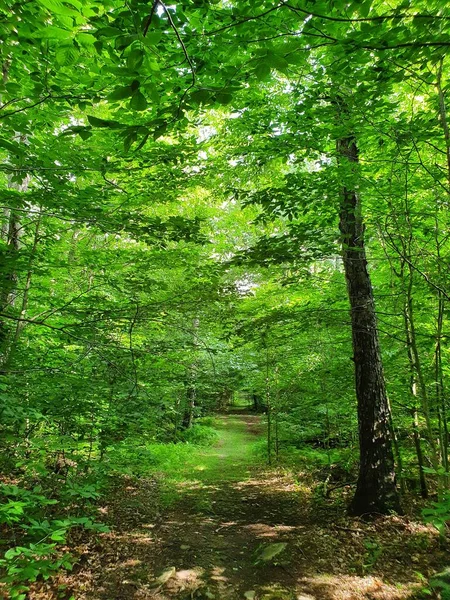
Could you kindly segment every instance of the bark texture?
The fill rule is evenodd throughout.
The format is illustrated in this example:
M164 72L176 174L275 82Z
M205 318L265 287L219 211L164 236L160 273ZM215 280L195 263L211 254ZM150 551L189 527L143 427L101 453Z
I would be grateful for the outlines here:
M389 405L386 392L378 334L372 286L367 266L364 242L364 228L361 214L360 199L355 185L346 182L353 180L352 171L358 162L358 151L355 139L351 136L338 141L337 150L346 183L342 187L340 211L340 229L342 237L342 255L351 310L351 319L359 429L360 459L357 488L349 509L350 514L357 515L383 513L400 510L399 498L396 486L392 442L389 424L390 420Z

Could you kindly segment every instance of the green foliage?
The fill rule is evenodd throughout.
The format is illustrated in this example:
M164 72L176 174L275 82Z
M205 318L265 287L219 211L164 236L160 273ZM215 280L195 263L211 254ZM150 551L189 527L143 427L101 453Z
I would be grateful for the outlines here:
M288 543L282 542L259 546L256 552L255 564L261 564L268 563L277 564L278 559L277 557L285 551Z
M14 485L1 484L0 492L5 501L0 507L0 523L5 524L10 532L14 532L14 537L22 538L22 543L8 548L0 562L0 568L5 573L0 578L1 582L5 583L12 599L23 600L26 596L27 584L40 578L47 579L62 568L71 570L75 559L59 547L67 545L67 538L71 529L80 527L98 533L110 531L106 525L94 521L86 516L80 517L46 518L45 514L48 507L60 504L59 500L49 498L42 492L42 488L38 486L30 490ZM71 485L61 493L61 499L67 495L73 500L82 500L99 496L92 491L93 486Z
M430 585L431 589L435 592L439 592L442 600L448 600L450 597L450 569L445 569L444 571L433 576L430 580Z
M0 484L0 494L3 498L4 503L0 507L0 523L11 525L21 522L24 518L29 519L45 507L58 504L58 500L49 498L44 495L40 486L36 486L31 491L20 487L16 485L10 485Z
M217 431L213 427L202 424L195 424L190 428L181 432L179 436L180 440L187 443L199 445L208 446L213 444L217 441L218 437Z
M442 2L314 2L269 5L261 0L234 2L181 2L173 6L138 1L42 0L0 6L0 29L3 76L0 85L1 153L0 184L0 470L10 484L2 487L1 523L29 538L24 546L40 561L58 562L58 540L39 546L39 536L59 535L54 511L73 511L84 519L110 473L168 473L176 476L194 466L200 479L218 459L213 450L219 424L206 415L227 409L234 397L268 416L270 441L251 444L244 450L256 460L306 465L321 476L337 465L345 476L356 471L358 429L354 398L354 360L341 251L338 210L343 187L359 190L388 393L392 407L400 481L415 485L423 473L431 490L447 486L449 365L447 267L450 259L448 181L449 12ZM335 148L344 135L356 138L360 162L351 169ZM449 510L446 496L423 514L443 532ZM224 478L238 477L245 469L237 445L234 467ZM28 560L23 550L10 558L18 564ZM225 434L230 447L240 440L234 433Z
M378 541L370 539L365 539L364 544L365 552L362 566L363 574L370 572L373 569L383 552L383 548Z
M430 505L422 510L422 514L426 523L431 523L438 531L441 538L445 540L448 528L448 524L450 521L450 493L446 491L438 501L431 502Z
M63 568L67 570L71 570L73 566L73 561L70 555L59 552L56 543L46 543L40 542L32 545L32 543L25 547L19 546L9 549L5 554L3 559L0 559L0 567L4 569L6 574L0 581L6 583L10 596L12 600L24 600L27 596L28 587L27 583L36 581L39 576L45 580Z

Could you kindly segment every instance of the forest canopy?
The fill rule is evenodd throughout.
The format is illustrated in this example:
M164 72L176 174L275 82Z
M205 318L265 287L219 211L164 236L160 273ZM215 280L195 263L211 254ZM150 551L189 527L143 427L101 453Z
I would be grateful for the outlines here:
M23 3L0 1L0 47L2 71L0 86L0 431L0 521L7 541L0 571L10 598L31 598L29 584L72 566L61 547L79 527L105 534L109 525L92 517L92 508L115 478L158 470L161 453L214 442L216 433L208 418L237 404L250 407L266 426L267 438L257 449L259 462L280 465L307 465L327 500L331 486L350 515L402 514L418 502L443 537L450 517L449 472L449 260L450 144L449 89L450 7L440 0L356 1L183 0L170 4L155 0L37 0Z

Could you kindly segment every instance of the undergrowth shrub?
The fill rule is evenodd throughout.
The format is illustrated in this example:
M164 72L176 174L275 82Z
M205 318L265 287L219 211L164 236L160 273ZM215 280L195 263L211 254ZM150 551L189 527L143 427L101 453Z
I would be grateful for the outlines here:
M179 436L179 439L184 442L196 445L203 446L209 446L216 442L218 438L218 432L213 427L203 424L198 424L196 423L190 428L181 432Z
M188 444L172 443L154 443L144 444L125 442L117 445L110 453L108 457L108 468L113 472L135 476L143 476L160 471L171 472L181 468L186 464L192 454L192 450Z
M431 523L436 528L439 533L441 540L444 540L447 534L450 521L450 492L446 491L439 500L431 502L428 507L422 510L422 515L426 523Z
M89 501L98 497L99 493L92 484L88 483L84 485L80 481L61 486L59 497L48 497L48 493L39 484L30 489L19 485L0 484L0 524L9 547L0 560L0 583L4 584L9 597L13 600L25 600L30 584L40 578L47 579L62 568L70 570L74 563L74 558L62 549L71 530L80 527L98 532L106 532L110 529L103 524L94 522L88 515L78 516L67 514L69 501L73 509L81 508L84 513L90 513L86 505Z
M206 427L216 428L218 425L218 420L216 417L212 416L203 416L205 417L200 417L196 419L195 424L197 425L208 426Z

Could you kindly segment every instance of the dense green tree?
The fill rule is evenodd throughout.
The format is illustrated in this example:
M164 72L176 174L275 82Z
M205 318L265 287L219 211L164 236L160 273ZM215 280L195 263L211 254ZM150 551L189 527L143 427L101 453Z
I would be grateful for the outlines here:
M184 0L171 5L156 1L41 0L0 3L2 81L0 85L0 422L3 475L29 488L38 481L49 491L62 470L68 482L125 464L129 449L152 443L172 444L202 436L196 420L240 400L266 414L268 461L315 460L318 477L328 482L339 467L345 484L358 478L350 511L357 515L400 511L399 495L410 491L446 497L449 483L448 262L449 258L450 126L448 114L450 9L437 0L340 2L320 0L218 2Z

